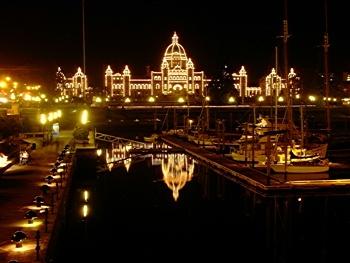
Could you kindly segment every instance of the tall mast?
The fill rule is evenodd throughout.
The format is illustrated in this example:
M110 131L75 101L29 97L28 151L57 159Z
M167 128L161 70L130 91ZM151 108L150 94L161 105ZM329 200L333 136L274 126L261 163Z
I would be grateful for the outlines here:
M86 68L85 51L85 5L84 0L82 0L82 49L83 55L82 53L83 57L83 69L85 75L86 73Z
M325 21L325 30L323 42L324 54L324 88L325 98L326 118L327 132L329 133L331 128L330 111L329 102L328 97L329 99L329 79L328 58L328 49L330 45L329 46L328 27L328 19L327 0L324 0Z
M85 48L85 5L84 0L82 0L82 41L83 63L83 71L85 75L87 74L86 71L86 65ZM85 100L85 88L87 87L84 87L83 92L83 96Z
M275 125L274 129L277 130L278 118L278 85L281 85L277 83L276 83L274 88L275 90ZM278 75L278 48L276 45L275 50L275 66L276 78ZM277 81L277 78L276 79Z
M284 72L285 84L287 109L287 126L289 133L291 139L293 125L292 124L292 115L290 90L288 80L288 49L287 44L289 36L288 31L288 19L287 4L287 0L285 0L284 3L284 10L283 31L283 44L284 64Z

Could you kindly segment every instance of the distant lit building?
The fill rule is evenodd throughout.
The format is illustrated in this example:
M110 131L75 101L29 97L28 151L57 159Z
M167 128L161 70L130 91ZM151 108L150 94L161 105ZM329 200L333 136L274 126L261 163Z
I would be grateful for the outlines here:
M232 75L234 83L234 87L238 92L240 97L250 97L259 95L266 96L275 96L277 91L277 96L286 95L284 80L277 74L274 68L272 70L270 74L266 76L264 81L260 85L259 87L248 87L248 75L243 65L238 73L233 73ZM295 96L300 94L300 79L295 73L292 67L288 76L289 82L289 86L291 93L291 95Z
M68 78L67 79L59 66L56 75L56 79L57 85L56 89L60 94L62 96L76 97L85 98L87 93L88 93L88 84L87 77L82 71L80 67L79 67L77 71L72 77Z
M249 97L259 95L261 94L261 88L259 87L249 87L248 84L248 75L243 65L238 73L233 73L232 75L233 79L234 87L238 92L240 97Z
M105 86L110 93L110 97L124 97L133 98L138 97L145 98L151 96L156 96L177 97L190 95L191 96L204 96L206 93L207 85L210 80L206 79L203 71L196 72L194 65L191 59L187 57L185 50L182 45L178 43L178 37L176 33L174 33L171 44L166 49L160 67L160 71L151 71L151 78L132 78L131 69L126 65L122 73L114 73L110 66L108 66L105 72Z
M282 91L282 87L283 89L285 85L282 82L282 78L277 74L275 69L273 67L270 74L266 76L265 80L265 84L263 88L263 92L262 92L264 96L280 96ZM277 95L276 93L277 91Z
M342 90L344 95L346 96L350 96L350 73L348 72L343 72L342 85Z

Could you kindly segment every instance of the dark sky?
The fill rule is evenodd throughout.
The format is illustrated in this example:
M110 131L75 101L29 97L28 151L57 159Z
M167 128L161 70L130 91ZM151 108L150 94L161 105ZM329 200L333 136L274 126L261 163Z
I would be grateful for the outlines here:
M276 37L282 34L282 22L284 14L284 0L258 1L227 1L217 0L209 2L184 0L172 1L127 1L85 0L86 56L87 72L91 86L102 86L102 78L106 65L110 64L114 70L122 71L124 65L128 64L134 76L142 77L148 64L152 70L159 70L162 57L166 48L170 43L174 31L178 33L180 43L184 46L188 56L192 58L197 70L203 70L210 77L226 64L233 71L238 71L241 65L245 65L248 72L250 85L257 85L259 78L271 70L275 63L275 45L282 51L282 40ZM53 90L56 69L60 65L67 77L73 74L78 66L82 66L82 31L81 0L42 1L7 0L1 1L0 36L0 75L9 74L22 81L40 83ZM289 31L291 35L288 41L289 49L289 64L306 78L310 78L322 69L322 42L324 27L324 0L290 0L288 4ZM330 45L330 70L339 74L343 71L350 71L350 38L348 38L348 10L343 1L336 0L328 2Z

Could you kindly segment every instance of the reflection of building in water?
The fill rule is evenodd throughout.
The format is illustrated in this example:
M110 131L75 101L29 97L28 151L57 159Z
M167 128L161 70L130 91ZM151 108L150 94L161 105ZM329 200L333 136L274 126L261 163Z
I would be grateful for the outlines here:
M184 187L186 183L192 179L194 170L194 166L195 162L194 159L188 157L184 154L168 154L162 161L162 165L163 179L167 186L171 189L173 193L173 197L176 202L179 196L179 191Z
M114 144L112 148L113 149L107 149L106 152L106 162L110 171L116 165L125 165L127 171L129 170L130 166L131 160L130 156L128 152L132 147L131 144L126 145L120 144Z
M153 166L161 165L164 158L167 158L168 154L169 153L155 153L150 155L152 163L152 167ZM162 143L160 144L152 144L152 146L151 148L155 149L159 149L164 150L171 149L172 147Z

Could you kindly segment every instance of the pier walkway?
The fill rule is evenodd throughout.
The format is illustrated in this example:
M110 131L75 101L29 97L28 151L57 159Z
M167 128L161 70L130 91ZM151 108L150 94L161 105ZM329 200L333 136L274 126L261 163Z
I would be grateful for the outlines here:
M56 161L59 153L63 150L64 146L70 142L72 138L72 131L61 131L59 136L53 140L50 144L44 146L40 145L40 140L36 137L38 147L31 153L31 160L28 164L24 165L17 163L13 165L2 174L0 180L0 262L7 262L14 260L21 262L45 262L45 253L55 225L57 214L66 186L67 180L63 180L58 183L59 179L55 183L51 183L52 187L49 191L56 194L45 197L41 188L46 182L45 177L51 174L51 169ZM27 235L27 239L23 242L22 247L17 248L15 244L11 242L11 238L15 231L24 231ZM44 196L46 204L39 210L34 203L34 196ZM30 210L37 212L37 217L32 224L28 224L28 219L25 219L25 213ZM37 240L37 231L39 231L40 237L38 247ZM46 208L48 208L48 213L41 213ZM64 174L69 174L66 169ZM54 206L50 205L52 201ZM47 221L44 217L47 216Z
M173 147L180 148L185 152L199 161L230 180L232 180L254 191L264 195L277 195L283 193L285 195L286 191L290 194L296 194L300 192L314 194L350 194L350 179L330 179L328 174L307 174L303 175L295 174L276 174L272 173L269 175L264 171L245 166L244 164L238 163L222 154L211 152L195 144L185 141L184 139L169 135L163 135L161 138L165 143Z

